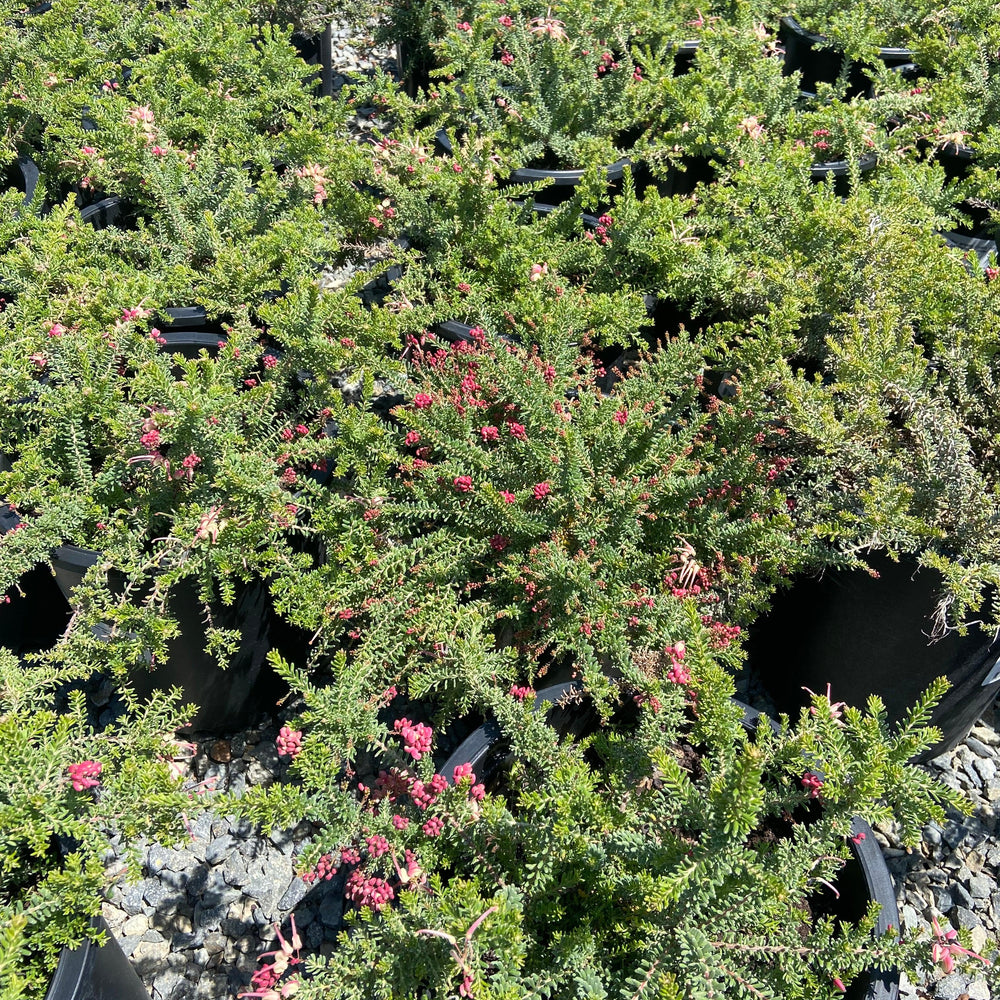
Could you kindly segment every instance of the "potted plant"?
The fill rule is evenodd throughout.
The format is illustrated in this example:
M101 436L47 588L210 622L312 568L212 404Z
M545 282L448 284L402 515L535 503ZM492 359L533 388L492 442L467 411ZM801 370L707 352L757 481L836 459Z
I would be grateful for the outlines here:
M64 671L50 664L27 665L5 649L0 650L0 812L3 816L0 857L0 908L4 929L0 945L0 986L6 996L56 1000L78 1000L110 990L131 1000L149 997L118 945L112 941L99 917L102 891L109 880L103 858L115 833L126 847L143 834L170 840L182 834L181 811L193 805L163 764L166 745L162 734L177 720L177 702L161 695L144 712L126 713L98 733L89 725L83 691L67 689L67 682L86 673L76 665Z
M912 269L913 288L904 297L878 282L867 289L868 304L857 303L834 320L826 338L828 353L819 373L794 372L773 357L765 361L740 351L740 380L768 382L785 431L781 449L793 461L787 486L796 501L795 520L814 525L819 563L844 570L818 585L796 583L788 597L779 600L775 625L797 601L797 614L809 614L812 628L803 642L797 629L779 636L765 624L758 651L760 668L781 677L779 698L787 705L803 684L832 682L846 700L858 701L875 692L891 703L891 716L898 718L918 687L937 674L949 674L955 687L939 706L937 719L946 737L932 752L941 752L960 740L996 693L994 588L998 579L993 521L995 469L991 450L990 351L980 337L996 327L995 286L977 271L967 273L960 255L940 247L929 252L927 270ZM919 322L907 312L906 299L923 300L938 267L949 276L940 299L927 307ZM967 326L961 318L968 308L978 318Z
M435 46L443 66L435 74L452 76L456 82L439 87L444 110L455 128L463 129L475 121L481 130L495 134L496 149L513 184L535 184L547 180L552 183L543 200L564 200L582 180L587 167L599 168L605 183L619 179L632 141L653 115L655 95L633 53L629 22L616 24L594 5L577 6L539 15L530 7L511 6L498 17L493 5L475 4L466 6L464 16ZM583 196L591 204L598 204L599 182L595 176Z
M350 910L336 948L326 957L298 954L296 937L257 973L255 997L287 987L302 996L405 995L417 987L429 995L491 997L534 989L642 992L738 989L748 983L766 996L833 996L858 987L860 996L877 997L872 980L889 986L893 968L928 970L940 954L924 941L901 939L894 919L871 903L836 920L835 881L853 849L871 852L871 827L853 817L860 811L876 822L898 817L910 841L918 838L922 821L956 796L904 761L934 738L925 721L940 682L920 701L898 732L890 735L881 721L818 696L795 728L761 726L749 737L726 671L713 659L711 634L692 613L681 641L660 652L637 652L647 683L627 699L634 709L579 741L557 739L527 686L492 696L498 726L476 734L443 765L434 759L431 727L398 716L377 729L378 760L334 786L330 781L329 718L319 692L307 690L303 732L295 732L292 771L306 786L279 794L324 795L329 821L303 860L310 880L341 876ZM565 686L540 693L560 692L559 706L573 701Z
M211 337L211 350L152 324L150 306L164 301L170 286L147 273L121 271L113 293L96 287L52 295L61 279L57 269L38 285L22 276L16 302L3 313L8 423L1 437L10 462L2 490L20 519L2 545L4 589L14 586L35 564L51 564L74 608L74 632L89 652L115 662L142 687L146 665L169 659L171 675L204 710L196 721L205 728L236 729L267 706L277 683L267 669L269 580L292 573L303 558L294 540L308 533L309 494L322 489L312 476L327 460L331 409L315 403L313 394L329 384L327 373L348 370L356 348L326 341L290 354L297 336L308 343L311 320L321 325L331 317L330 303L318 304L315 286L288 294L296 304L294 318L274 301L267 316L288 342L284 354L263 349L263 333L244 318L221 340ZM303 383L304 360L322 365L323 378ZM101 627L106 642L100 655L91 648L93 627ZM225 674L216 664L218 659L240 667ZM97 236L83 227L76 230L85 242ZM178 617L191 626L178 633Z
M351 478L326 492L312 514L326 542L326 558L303 576L291 617L322 640L317 655L344 647L345 657L334 662L328 684L347 683L357 673L386 690L423 660L424 652L438 643L452 647L455 629L486 627L511 639L508 664L488 667L510 683L556 659L570 655L593 691L612 696L604 672L609 666L631 677L630 646L670 635L690 596L723 639L739 633L735 625L759 605L772 573L799 560L796 537L789 534L785 497L739 410L704 391L704 348L682 335L635 366L606 394L603 373L552 315L517 333L537 346L518 346L479 329L453 345L414 342L407 403L392 410L395 426L382 434L377 459L356 455ZM405 615L413 637L386 646L382 635ZM438 580L458 580L455 593L443 603ZM432 690L438 682L420 681L421 691Z

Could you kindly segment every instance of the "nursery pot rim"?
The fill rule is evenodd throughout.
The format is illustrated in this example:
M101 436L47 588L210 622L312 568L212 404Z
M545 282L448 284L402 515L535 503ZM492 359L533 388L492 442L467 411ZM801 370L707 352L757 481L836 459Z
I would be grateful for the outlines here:
M820 181L830 174L837 178L846 177L850 171L850 162L846 159L817 162L810 166L810 175L813 180ZM878 164L878 153L873 151L860 156L856 161L860 173L866 173L870 171Z
M818 48L842 51L829 37L813 31L805 27L794 16L788 15L781 18L781 22L791 31L804 38L811 44ZM879 46L877 49L880 60L891 61L912 62L913 51L907 48L895 46Z
M149 1000L149 994L102 916L98 915L91 918L91 928L103 930L106 942L99 946L87 938L74 948L63 948L43 1000L89 1000L93 997L113 996L117 1000Z
M574 186L580 182L585 172L584 168L568 169L550 169L527 167L514 169L509 176L510 181L527 183L549 179L553 179L553 186ZM602 167L609 181L615 181L621 178L625 167L632 164L631 157L623 156L613 163Z

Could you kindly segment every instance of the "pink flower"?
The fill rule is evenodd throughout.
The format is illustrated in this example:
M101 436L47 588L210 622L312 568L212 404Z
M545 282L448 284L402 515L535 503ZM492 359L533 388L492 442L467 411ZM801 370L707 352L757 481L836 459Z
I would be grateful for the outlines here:
M490 546L494 551L501 552L506 548L509 543L509 539L505 536L497 534L490 538Z
M154 120L154 115L151 109L147 106L138 106L129 110L127 118L130 125L136 126L140 124L146 126L153 124Z
M407 446L411 446L420 442L421 438L420 434L414 430L407 433L403 443Z
M168 150L158 145L155 145L151 147L150 151L153 156L160 157L167 155Z
M945 973L950 973L954 967L954 958L965 955L974 958L986 965L991 965L990 961L974 952L960 946L957 942L957 932L949 927L947 931L942 931L936 919L932 917L932 926L936 940L932 944L932 962L941 963Z
M283 726L279 731L276 741L277 749L279 756L288 756L293 760L298 756L301 751L301 743L303 735L302 731L293 731L287 726Z
M472 490L473 486L471 477L467 476L459 476L454 478L453 483L456 490L461 493L466 493Z
M265 354L262 359L263 364L266 369L273 369L280 363L277 357L271 354Z
M457 286L457 290L465 295L471 291L471 285L464 282L460 282Z
M433 730L427 725L420 723L411 723L407 718L397 720L394 724L395 731L401 735L406 745L404 752L412 756L414 760L420 760L423 754L430 752L432 744Z
M617 410L614 415L614 419L619 425L623 426L627 423L628 417L628 410L623 408L624 409Z
M506 504L513 504L517 501L516 495L512 492L506 490L502 490L500 494Z
M508 66L512 64L514 60L513 56L509 51L504 50L501 56L501 60L500 60L503 65Z
M529 280L534 281L540 280L542 276L548 274L548 267L547 263L543 263L539 264L537 263L532 265Z
M456 26L458 30L466 32L471 32L472 28L469 22L463 22L458 22Z
M140 443L150 451L152 451L159 447L161 439L159 431L154 429L147 432L140 437Z
M499 440L499 428L492 425L488 425L480 428L480 434L484 442Z
M536 484L533 488L533 495L536 500L542 500L550 494L551 490L551 486L547 481Z
M512 27L513 23L512 18L508 15L503 15L498 19L500 25L507 28Z
M461 165L456 162L452 164L452 168L455 173L461 173L463 169Z
M520 686L512 685L509 693L514 698L520 702L523 702L528 696L534 694L533 689L529 686Z
M810 798L818 798L824 782L818 775L813 772L805 772L800 780L803 788L808 791Z
M508 431L511 435L518 440L525 441L527 437L525 427L517 422L511 420L507 422Z
M470 784L475 782L475 775L473 771L473 767L471 763L467 763L456 765L453 770L453 780L456 785L464 778L468 777L470 780Z
M102 764L97 761L88 760L79 763L68 765L66 770L75 791L80 791L101 785L98 778L102 770Z
M345 897L360 907L368 907L377 912L394 899L395 895L394 891L388 882L380 878L374 877L365 877L360 869L355 869L348 878L345 888Z
M85 146L80 148L80 153L86 156L91 156L96 154L96 149L89 146Z
M985 270L985 275L987 279L991 281L996 279L1000 274L1000 268L996 267L986 267Z
M414 404L417 409L424 409L429 408L432 404L433 400L431 396L425 393L417 393L414 398Z
M384 836L378 835L367 837L366 846L371 857L379 857L389 852L390 848L389 843Z
M437 817L430 817L422 826L422 831L428 836L434 837L439 835L443 831L444 825L442 820Z
M410 820L408 818L398 814L394 814L391 821L395 829L402 831L408 828Z
M846 993L846 988L842 980L838 977L833 977L832 982L835 989L842 993Z
M62 325L58 323L52 323L47 332L48 337L56 339L60 338L66 331Z
M192 452L183 459L181 464L185 469L192 470L200 464L202 463L202 459L194 453Z

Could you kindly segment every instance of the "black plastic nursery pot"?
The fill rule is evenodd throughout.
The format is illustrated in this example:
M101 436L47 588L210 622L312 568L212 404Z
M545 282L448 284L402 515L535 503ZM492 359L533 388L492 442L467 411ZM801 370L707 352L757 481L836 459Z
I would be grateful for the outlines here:
M273 615L266 582L237 583L235 603L211 607L215 626L235 630L240 634L239 647L223 669L205 650L206 639L204 610L194 581L184 580L173 589L168 600L168 613L178 621L179 634L169 642L166 662L151 664L151 669L137 668L132 672L131 681L140 698L178 686L183 692L183 701L198 706L185 729L223 734L245 730L271 711L287 688L267 661L267 654L272 647L271 630ZM58 584L68 602L72 601L72 590L79 585L88 569L101 559L100 552L67 544L56 549L50 561ZM113 573L111 583L116 590L123 585L122 578Z
M983 237L968 236L955 232L940 234L946 245L963 251L967 258L976 257L979 263L980 268L984 269L990 265L991 255L995 260L998 253L998 246L996 241ZM971 259L966 267L971 268Z
M829 39L804 27L794 17L786 17L781 20L779 37L785 48L784 74L789 75L796 71L801 72L801 89L807 93L816 93L818 82L835 83L843 68L846 56L842 50L837 49ZM864 96L869 90L870 83L864 72L865 64L855 63L849 68L847 97ZM880 47L879 58L886 65L892 67L912 62L912 53L910 49L891 47Z
M965 637L952 630L940 638L931 638L942 586L940 573L917 565L915 557L902 555L896 564L883 552L865 558L878 575L877 579L862 570L828 572L821 578L800 578L774 597L772 611L750 627L748 642L750 662L773 697L778 710L795 716L810 700L805 688L824 693L829 683L832 699L862 708L871 694L885 702L889 721L898 722L935 677L946 676L952 685L933 713L931 722L942 731L940 742L915 758L924 762L952 748L967 735L971 727L1000 692L1000 642L971 622Z
M102 918L95 916L91 925L105 932L105 944L98 946L87 940L75 949L64 949L44 1000L149 1000L149 995L129 961Z
M17 586L0 598L0 644L19 656L35 651L47 649L54 645L67 626L70 615L52 573L44 566L37 566L22 577ZM0 537L20 525L21 519L6 503L0 506ZM0 461L0 468L7 464Z
M848 160L843 159L834 161L827 161L813 164L810 168L810 177L812 181L817 183L832 177L835 193L841 197L847 197L850 193L851 164ZM877 165L877 154L873 152L860 157L856 163L856 169L861 176L871 172Z
M869 824L860 817L853 817L851 827L850 850L852 857L837 876L835 909L838 919L857 923L864 916L871 901L881 906L875 932L881 935L891 928L900 928L894 883L879 845ZM469 762L479 781L490 783L512 762L509 747L498 724L489 719L463 741L438 770L450 784L454 784L454 769ZM536 692L534 704L537 711L545 703L550 703L549 722L564 734L571 732L576 735L591 731L597 723L597 714L588 703L581 704L582 688L578 681L569 681ZM898 970L881 970L872 968L847 985L845 1000L898 1000L900 977ZM776 729L776 724L749 706L737 702L744 711L744 725L751 730L763 720Z

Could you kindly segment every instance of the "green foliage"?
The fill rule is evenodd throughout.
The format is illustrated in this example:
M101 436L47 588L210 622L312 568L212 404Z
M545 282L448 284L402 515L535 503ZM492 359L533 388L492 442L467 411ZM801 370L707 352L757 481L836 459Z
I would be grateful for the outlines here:
M20 663L6 650L0 651L0 923L0 994L5 998L42 997L62 946L74 946L90 933L89 919L100 912L101 893L108 877L101 859L110 833L119 832L130 844L141 834L173 842L181 833L180 812L192 805L163 764L163 731L176 723L175 707L165 699L94 734L87 724L82 691L66 692L60 673L50 667ZM95 786L73 790L69 766L95 760L100 766Z
M459 778L418 811L399 790L420 775L426 787L431 769L396 763L364 797L359 831L343 842L359 852L354 879L396 886L395 901L353 908L335 951L328 958L310 958L298 988L303 997L453 995L456 989L491 998L531 995L642 996L835 996L838 981L848 982L871 965L898 964L914 973L930 964L928 944L875 934L876 904L856 923L817 913L847 858L852 816L857 809L871 819L901 818L909 838L953 796L904 761L935 738L925 719L944 686L935 684L897 734L888 732L875 704L869 716L816 698L795 729L745 731L728 697L732 685L707 648L694 643L682 663L690 670L689 686L644 707L635 720L602 727L584 739L560 741L538 712L514 706L503 724L513 750L513 770L487 771L488 792L471 786L476 776ZM809 766L823 771L818 811L801 779ZM308 738L295 768L309 781L303 762L312 751ZM385 763L400 759L387 743Z

